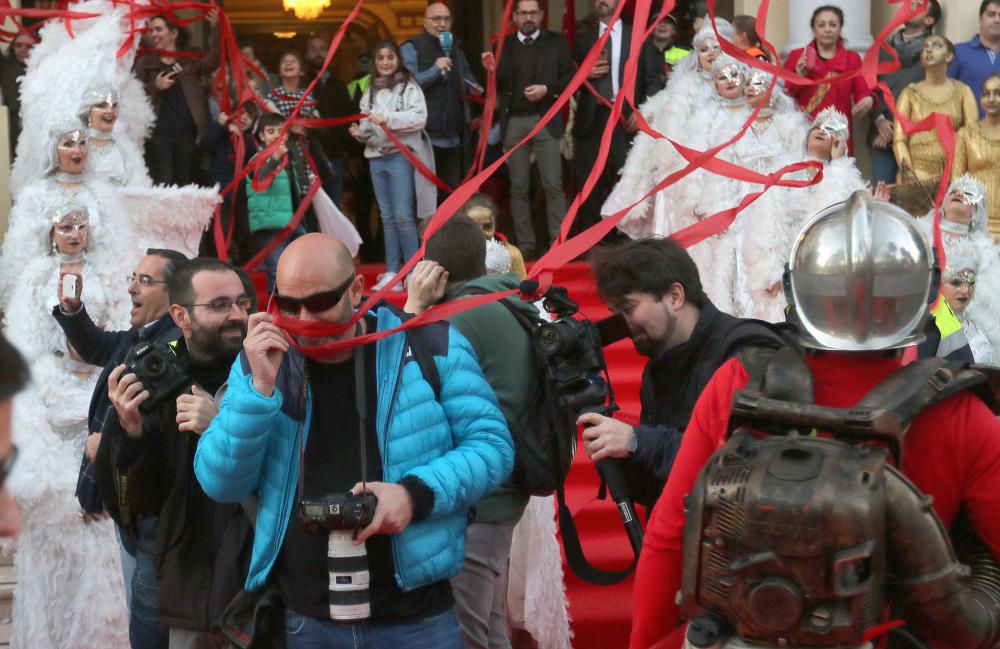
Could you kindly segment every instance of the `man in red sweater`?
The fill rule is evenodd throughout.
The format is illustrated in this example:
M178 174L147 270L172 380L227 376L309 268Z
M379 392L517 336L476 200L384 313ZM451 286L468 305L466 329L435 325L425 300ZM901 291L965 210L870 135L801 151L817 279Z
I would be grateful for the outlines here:
M933 286L930 248L908 216L859 192L843 203L827 209L808 224L792 250L789 296L803 346L816 350L805 358L815 381L814 404L848 408L902 365L902 348L920 341L927 315L926 301ZM737 357L719 368L697 402L669 479L649 522L635 580L631 649L679 647L684 635L678 628L678 607L674 599L681 585L685 495L690 493L698 475L710 456L725 444L733 394L747 384L749 374ZM984 403L968 392L963 392L923 409L914 419L904 438L902 472L923 492L933 496L933 509L948 528L961 507L965 510L977 535L1000 558L1000 424Z

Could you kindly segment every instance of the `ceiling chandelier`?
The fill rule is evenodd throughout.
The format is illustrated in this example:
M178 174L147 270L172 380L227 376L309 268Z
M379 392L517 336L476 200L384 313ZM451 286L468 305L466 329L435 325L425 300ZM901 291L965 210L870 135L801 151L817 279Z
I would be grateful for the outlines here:
M324 9L331 5L331 0L283 0L283 8L286 10L292 10L296 18L302 20L312 20L318 18Z

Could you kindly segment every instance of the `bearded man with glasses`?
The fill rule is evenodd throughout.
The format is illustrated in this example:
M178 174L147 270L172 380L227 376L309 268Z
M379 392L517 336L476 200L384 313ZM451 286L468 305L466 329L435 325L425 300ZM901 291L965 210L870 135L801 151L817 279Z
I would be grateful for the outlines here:
M147 624L158 608L159 624L169 629L169 649L220 646L223 641L219 627L222 613L241 588L252 535L250 522L239 506L213 502L197 484L192 463L199 438L216 414L229 371L246 337L250 297L238 272L218 259L198 258L181 265L167 281L169 314L182 335L166 347L174 357L164 364L181 367L190 385L179 396L160 399L146 408L142 405L163 386L147 386L123 363L108 375L108 392L117 415L108 417L98 458L99 482L106 506L122 528L137 536L142 556L156 557L157 607L143 612ZM158 519L152 539L148 529L150 519ZM156 283L137 274L137 284ZM140 645L166 647L161 640Z
M463 648L449 579L462 569L469 509L506 479L513 465L513 450L508 428L468 341L447 323L428 324L409 334L400 331L370 344L307 357L297 347L312 347L396 328L406 316L387 305L349 325L361 301L364 285L345 246L324 234L309 234L291 243L279 259L272 312L251 315L243 353L234 365L220 410L198 445L194 469L205 492L221 502L239 502L252 495L259 496L255 540L245 589L255 592L272 585L285 603L285 647L455 649ZM369 580L356 602L368 610L348 618L339 617L340 584L328 568L328 534L308 525L305 502L348 492L373 494L377 499L371 521L354 530L353 547L365 550ZM283 319L347 325L337 336L295 336L278 327Z

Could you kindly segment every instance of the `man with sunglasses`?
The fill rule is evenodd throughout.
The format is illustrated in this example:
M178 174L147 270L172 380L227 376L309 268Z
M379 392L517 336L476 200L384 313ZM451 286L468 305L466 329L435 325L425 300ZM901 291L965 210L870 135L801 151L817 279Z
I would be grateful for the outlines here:
M180 334L168 312L167 284L180 264L188 260L182 253L172 250L150 248L131 274L124 279L131 300L130 329L119 331L104 331L97 326L88 314L82 298L84 288L82 276L77 276L75 295L64 295L62 282L57 283L59 304L53 308L53 316L65 334L69 343L86 363L104 367L93 393L88 414L89 436L86 443L77 486L77 497L86 516L99 516L106 510L98 489L97 467L94 463L102 437L101 431L112 407L108 392L108 374L124 361L129 350L140 341L175 340ZM152 517L145 524L146 540L133 538L119 529L123 574L130 617L130 635L134 647L157 646L143 639L162 637L166 642L166 629L159 626L156 605L156 579L151 556L141 550L151 546L155 536L156 518Z
M244 342L251 300L238 273L230 265L216 259L198 258L183 264L168 281L169 313L182 335L168 346L192 383L190 388L143 413L139 408L156 389L149 389L124 364L116 367L108 377L109 396L117 415L108 418L98 462L109 468L102 472L101 490L113 518L127 530L140 532L149 517L158 517L154 544L146 550L156 559L159 622L169 628L169 649L220 646L220 615L240 589L253 530L240 506L219 504L207 497L195 479L192 462L199 438L215 415L231 366Z
M309 234L290 244L279 261L272 312L252 315L243 354L233 367L224 403L199 444L194 467L205 493L222 502L239 502L255 493L259 498L254 548L245 588L256 591L269 583L276 587L286 607L286 647L456 649L463 647L449 581L462 568L469 509L508 476L513 464L512 444L506 424L466 338L445 323L426 324L411 335L399 332L368 345L319 354L305 348L393 329L402 323L402 314L387 305L350 324L362 299L364 283L344 245L323 234ZM328 534L309 531L301 503L346 491L372 493L378 498L371 523L356 532L355 544L365 546L369 575L369 617L336 623L328 566ZM348 326L337 336L291 336L278 326L286 318ZM435 391L428 364L436 369L439 390Z

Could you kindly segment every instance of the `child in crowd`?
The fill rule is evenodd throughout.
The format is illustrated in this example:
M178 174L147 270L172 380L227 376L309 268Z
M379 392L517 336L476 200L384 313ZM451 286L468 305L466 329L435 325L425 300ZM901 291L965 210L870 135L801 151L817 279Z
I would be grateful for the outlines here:
M270 244L292 219L300 198L299 189L288 163L288 151L285 145L286 137L283 133L284 119L279 114L267 113L259 119L256 134L262 144L262 150L254 156L250 163L255 165L256 158L264 154L267 147L280 140L278 146L258 170L247 175L244 180L246 191L249 228L258 252ZM272 250L268 254L264 262L267 275L267 292L271 293L274 289L278 259L289 243L306 232L300 223L294 231ZM253 186L256 177L257 189Z
M526 276L526 269L522 254L518 248L507 241L506 237L496 230L496 219L498 210L496 204L488 195L481 193L475 193L462 207L460 211L470 217L482 227L484 236L487 241L495 241L505 247L510 256L510 270L522 281Z
M216 120L210 123L201 142L202 149L209 159L209 183L218 185L221 192L233 182L236 167L235 158L236 153L233 136L242 138L244 150L242 165L247 165L257 151L257 144L251 132L260 110L255 104L247 102L239 113L233 116L220 112ZM247 249L249 234L247 222L245 183L240 182L230 191L224 193L221 213L224 232L228 232L231 218L235 218L232 241L228 253L230 259L243 260L243 252ZM213 228L208 229L202 242L202 256L215 256Z

